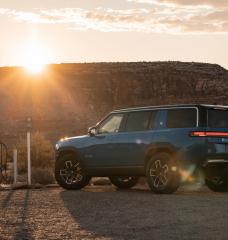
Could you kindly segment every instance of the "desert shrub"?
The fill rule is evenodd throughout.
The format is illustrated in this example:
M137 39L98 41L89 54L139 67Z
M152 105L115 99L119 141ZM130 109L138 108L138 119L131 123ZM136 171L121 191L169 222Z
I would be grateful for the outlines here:
M55 182L53 171L50 169L37 168L33 168L32 171L32 183L46 184L50 184Z
M53 172L54 162L54 150L52 145L50 141L45 138L44 135L39 132L36 132L32 134L31 143L31 163L32 169L36 169L37 168L52 170ZM23 173L27 172L27 146L26 137L19 139L18 144L17 142L16 147L18 151L18 171L19 173Z

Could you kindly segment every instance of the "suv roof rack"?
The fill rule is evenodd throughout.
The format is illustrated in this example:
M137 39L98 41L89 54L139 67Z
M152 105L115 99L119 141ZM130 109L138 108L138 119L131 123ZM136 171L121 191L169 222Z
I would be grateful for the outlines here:
M145 106L135 107L119 109L112 111L113 113L127 111L145 110L155 109L164 108L176 108L181 107L179 108L188 107L198 107L215 108L228 108L228 106L221 105L207 104L175 104L173 105L165 105Z

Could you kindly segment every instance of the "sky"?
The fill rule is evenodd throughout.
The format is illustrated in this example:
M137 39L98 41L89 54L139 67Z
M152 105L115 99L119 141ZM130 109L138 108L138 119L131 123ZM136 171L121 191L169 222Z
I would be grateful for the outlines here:
M4 1L0 0L0 66L14 66L27 65L32 62L39 63L101 62L132 61L187 61L216 63L228 69L228 0L222 0L41 0L37 1L31 0L10 0Z

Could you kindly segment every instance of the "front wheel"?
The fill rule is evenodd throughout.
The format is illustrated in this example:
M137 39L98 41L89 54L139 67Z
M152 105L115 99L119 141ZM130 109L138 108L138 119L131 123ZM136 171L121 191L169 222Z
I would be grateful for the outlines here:
M56 180L60 186L66 189L76 189L74 190L80 189L84 187L89 183L90 179L90 177L86 175L85 170L81 165L80 160L79 162L73 154L67 154L62 156L56 161L55 168L55 176Z
M126 189L134 187L137 183L138 181L138 177L133 177L117 176L112 176L114 177L109 177L111 183L117 187L121 189Z
M156 193L171 193L175 192L178 188L180 184L180 179L177 162L173 159L172 160L172 156L166 153L159 153L157 154L156 154L151 158L147 164L146 169L146 175L148 184L152 191Z
M211 190L215 192L227 192L228 190L228 180L223 177L217 176L216 177L210 178L211 179L207 178L205 179L205 183L207 187Z

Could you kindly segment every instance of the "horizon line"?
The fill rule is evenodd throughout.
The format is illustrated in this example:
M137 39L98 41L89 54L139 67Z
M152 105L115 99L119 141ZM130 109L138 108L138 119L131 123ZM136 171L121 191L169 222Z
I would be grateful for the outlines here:
M205 62L193 61L189 61L171 60L162 60L152 61L144 60L141 60L137 61L91 61L85 62L87 61L71 62L49 63L45 63L42 65L47 66L53 65L76 64L96 64L113 63L160 63L158 62L163 63L161 62L166 63L172 62L183 63L196 63L213 65L217 65L227 70L228 70L226 67L217 63ZM24 68L24 66L22 65L1 65L0 68Z

